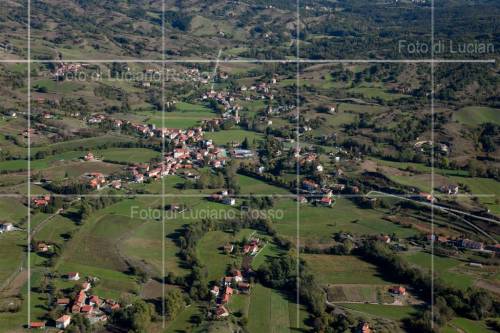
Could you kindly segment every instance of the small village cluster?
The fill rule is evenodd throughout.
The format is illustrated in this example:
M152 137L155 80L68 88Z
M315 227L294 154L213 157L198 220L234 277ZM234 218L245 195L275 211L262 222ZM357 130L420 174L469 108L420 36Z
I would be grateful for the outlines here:
M480 242L464 238L451 239L447 237L433 234L426 235L429 242L436 242L443 245L454 246L458 248L486 252L496 253L496 254L500 253L500 244L486 245L482 242Z
M73 314L81 314L87 318L92 325L101 322L105 322L108 320L108 316L114 311L120 309L120 305L116 301L109 299L105 300L96 295L91 294L92 283L93 279L90 278L81 284L81 288L74 298L58 298L55 305L58 309L62 310L65 314L55 320L55 327L61 330L65 330L71 323ZM80 274L77 272L69 272L66 277L68 281L80 281ZM31 328L43 329L47 326L47 322L31 322L29 326Z
M57 80L67 75L68 74L74 74L78 72L84 67L86 67L86 65L85 64L75 63L60 63L57 67L53 73L53 77Z
M242 271L237 269L231 270L230 274L222 278L219 285L215 285L211 288L210 293L216 301L216 305L213 311L215 318L220 319L229 316L230 313L226 307L230 300L232 295L237 294L249 294L250 292L251 286L249 282L249 277L253 272L249 266ZM256 255L261 247L261 241L259 238L253 237L243 244L242 249L242 253L250 258ZM235 250L235 245L232 243L226 243L223 248L226 254L232 254Z
M235 269L231 271L230 275L226 276L221 280L220 285L216 285L212 287L210 291L211 295L215 298L216 302L216 306L213 312L216 318L220 319L229 316L229 312L226 306L230 300L231 296L235 294L246 294L250 293L250 284L244 276L240 270Z
M228 160L229 154L233 157L238 159L247 158L253 158L254 154L251 150L245 149L233 149L229 152L224 148L218 147L209 139L204 139L202 127L196 127L189 129L181 129L157 128L153 125L136 124L116 119L112 119L102 115L95 115L88 119L88 122L94 124L109 120L117 128L124 126L125 123L132 128L139 134L148 137L164 137L169 146L174 146L174 149L165 153L163 157L163 161L154 163L140 163L127 168L129 179L116 179L112 181L104 175L100 173L88 173L84 177L91 188L99 190L106 186L110 186L116 189L120 189L123 181L129 181L137 183L142 183L149 179L153 180L161 178L168 175L176 174L178 170L192 169L208 165L216 169L223 168L226 164ZM82 158L86 161L91 162L97 159L93 152L89 152ZM41 203L35 206L43 206Z
M334 193L339 193L346 189L346 185L342 184L334 184L331 186L321 186L315 182L309 179L302 180L301 188L302 192L307 195L301 195L296 198L301 203L307 203L309 202L318 204L327 207L331 207L335 202L333 197ZM356 194L359 190L356 186L352 186L351 190L355 191Z

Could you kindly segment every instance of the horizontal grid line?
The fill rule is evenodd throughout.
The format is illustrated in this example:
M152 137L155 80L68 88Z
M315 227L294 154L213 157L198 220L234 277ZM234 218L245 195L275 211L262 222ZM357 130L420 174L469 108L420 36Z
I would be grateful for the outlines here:
M260 64L273 63L292 63L315 64L344 63L393 63L397 64L432 63L463 63L492 64L496 63L496 59L391 59L329 59L275 59L220 59L219 63L235 64L244 63ZM40 60L34 59L30 60L22 59L18 60L10 59L0 59L0 63L88 63L170 63L174 64L199 63L216 63L218 59L178 59L156 60L134 59L86 59L88 60L76 59L73 60L69 59L63 60L59 59L47 60Z
M61 194L44 193L40 194L32 194L31 197L36 198L45 195L50 195L51 197L70 198L78 197L87 198L114 197L118 198L145 197L190 197L211 198L213 194L183 194L177 193L153 194L155 193L147 194L143 193L131 194ZM320 198L326 196L321 194L289 194L258 193L254 194L240 194L228 195L229 197L236 198L268 197L285 198L294 198L298 197L313 198ZM393 198L397 197L406 198L415 198L420 196L417 194L399 194L382 193L378 194L333 194L332 197L345 198L379 198L389 197ZM441 194L434 194L434 198L470 198L474 197L493 198L497 196L496 194L476 194L472 195L462 194L451 195ZM24 198L28 196L27 194L12 193L0 193L0 198Z

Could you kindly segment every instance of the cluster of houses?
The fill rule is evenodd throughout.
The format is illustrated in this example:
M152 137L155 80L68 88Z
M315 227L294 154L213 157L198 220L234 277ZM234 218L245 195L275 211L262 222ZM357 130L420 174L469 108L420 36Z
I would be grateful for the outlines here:
M424 152L432 150L433 146L436 151L446 155L449 153L449 148L447 144L441 143L434 145L433 141L428 140L424 140L422 141L417 141L414 145L414 149L420 152Z
M219 319L229 316L229 312L226 307L227 303L229 303L231 296L235 294L246 294L250 293L250 283L248 283L246 278L245 278L240 270L234 269L229 275L222 278L219 285L214 285L210 291L211 295L215 298L216 302L216 307L212 310L216 318Z
M134 124L127 122L138 134L152 137L154 136L166 138L167 142L175 148L164 155L163 161L153 164L138 164L128 168L129 174L133 182L141 183L149 179L155 179L174 174L180 169L190 169L209 165L214 168L221 168L225 166L228 158L228 154L226 150L215 145L212 140L204 139L203 127L196 127L189 129L156 128L154 125ZM88 119L88 123L99 123L105 120L113 121L113 124L117 127L122 126L126 121L112 120L102 115L95 115ZM231 153L238 158L248 158L253 157L253 152L249 150L236 149ZM105 183L101 177L94 177L94 180L90 180L90 186L97 189L101 188ZM84 160L89 161L95 160L95 156L90 152L84 156Z
M55 305L66 313L55 321L55 327L62 330L66 329L71 323L72 315L79 313L88 318L91 324L107 321L109 315L114 311L119 309L120 305L113 300L102 300L99 296L89 294L92 286L90 281L86 281L82 285L80 290L73 299L67 298L58 298ZM71 281L76 281L80 280L80 276L78 272L71 272L67 274L67 279ZM45 328L46 324L45 322L33 322L28 326L31 328Z
M303 195L298 196L297 199L300 203L307 203L309 202L321 205L321 206L330 207L334 204L334 200L333 196L335 188L337 191L337 187L332 188L328 187L322 187L314 181L307 179L303 179L301 186L302 192L311 196L307 197ZM342 184L338 184L338 192L342 191L346 186Z
M223 190L223 191L218 192L211 195L210 198L211 201L222 203L227 205L234 206L236 203L236 199L229 196L229 194L227 190Z
M223 106L224 112L221 119L212 119L218 121L219 121L218 125L222 124L222 122L229 120L233 120L237 125L240 122L239 111L241 111L241 105L235 104L235 97L229 92L225 91L217 92L213 89L207 93L202 95L202 100L210 99L214 100ZM204 127L205 125L210 124L210 120L204 123Z
M252 238L252 239L247 242L247 243L243 245L243 254L250 255L255 255L258 253L260 245L260 239L256 238Z
M60 63L53 73L53 75L56 80L60 78L65 76L67 74L74 74L81 70L84 66L87 66L85 64L75 63Z
M227 154L225 149L219 148L214 145L211 140L202 140L198 146L185 146L176 148L172 151L165 154L163 162L156 163L151 165L146 163L132 166L127 169L134 182L141 183L148 179L156 179L175 174L181 169L193 169L207 165L217 169L226 166Z
M264 82L248 87L244 85L240 87L240 92L232 92L222 91L218 92L212 89L212 90L202 95L201 100L203 101L211 99L216 101L223 107L224 111L221 118L204 121L202 126L207 130L213 130L219 127L226 121L230 120L237 124L241 123L239 113L242 109L240 105L236 103L237 99L248 101L254 100L273 100L274 96L271 91L273 85L277 84L277 79L273 78L270 82ZM269 115L276 114L293 109L293 106L280 106L273 109L270 105L267 111Z
M245 255L249 255L251 256L256 255L261 247L261 240L258 238L253 237L253 238L249 240L244 244L243 243L242 252ZM234 252L235 246L231 243L227 243L224 247L224 251L226 254L230 254Z
M500 244L487 245L482 242L472 240L465 238L451 239L445 236L442 236L430 234L427 237L427 241L431 242L433 241L444 245L448 245L463 249L473 250L497 253L500 253Z
M444 185L439 188L441 192L450 195L457 195L459 192L459 187L460 186L451 184L448 184Z

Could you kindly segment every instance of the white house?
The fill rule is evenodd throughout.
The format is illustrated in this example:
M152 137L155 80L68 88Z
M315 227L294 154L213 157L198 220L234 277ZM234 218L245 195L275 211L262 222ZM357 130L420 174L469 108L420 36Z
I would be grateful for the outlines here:
M71 321L71 317L68 315L63 315L63 316L56 320L56 328L60 329L64 329L68 327L70 325Z
M234 198L225 197L223 200L223 203L228 205L233 206L237 203L236 202Z
M0 224L0 233L12 231L14 230L14 227L12 223L3 223L5 224Z
M77 281L81 278L80 277L78 272L69 272L67 275L68 280L73 281Z

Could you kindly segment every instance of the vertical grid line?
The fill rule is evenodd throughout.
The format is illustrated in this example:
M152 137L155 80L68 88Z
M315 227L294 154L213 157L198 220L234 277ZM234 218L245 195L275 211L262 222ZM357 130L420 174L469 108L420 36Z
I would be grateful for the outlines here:
M162 310L162 326L164 330L166 326L165 317L165 276L166 272L165 253L165 216L164 212L165 206L165 182L163 178L165 167L165 136L164 132L165 124L165 90L166 68L165 55L166 51L165 42L165 0L162 0L162 24L161 22L162 30L162 70L161 81L162 79L161 88L162 110L162 128L161 132L162 136L161 165L162 174L160 176L162 192L162 196L161 200L162 204L161 210L162 216L162 231L161 235L162 239L161 243L162 249L162 302L161 306Z
M435 39L435 5L434 0L431 0L431 73L431 143L432 141L431 150L431 201L431 238L431 328L434 329L435 317L434 308L434 280L435 270L434 253L435 247L434 212L434 199L435 177L435 107L434 103L435 91L435 65L434 61L435 53L434 47Z
M27 56L28 60L27 67L28 74L27 79L27 139L28 143L27 178L27 192L28 196L27 201L27 270L28 274L27 295L27 304L28 310L27 312L28 328L31 321L31 262L30 257L31 251L30 247L31 243L31 0L27 0L27 43L28 50L27 51Z
M296 0L296 7L297 20L296 33L296 57L297 61L296 66L297 73L296 74L296 110L297 114L296 125L296 178L296 248L296 275L297 273L296 282L296 304L297 302L296 311L296 324L298 329L300 326L300 251L300 202L298 199L300 188L300 87L300 33L300 0Z

